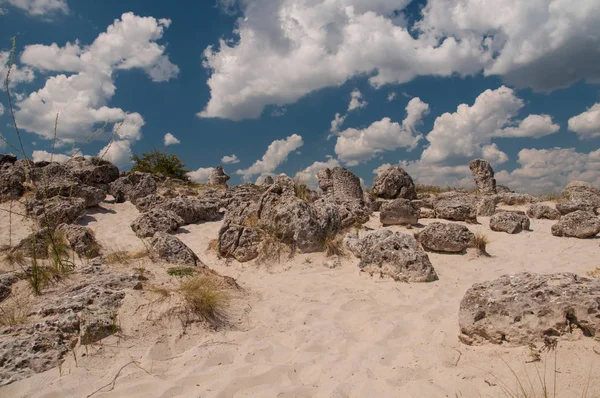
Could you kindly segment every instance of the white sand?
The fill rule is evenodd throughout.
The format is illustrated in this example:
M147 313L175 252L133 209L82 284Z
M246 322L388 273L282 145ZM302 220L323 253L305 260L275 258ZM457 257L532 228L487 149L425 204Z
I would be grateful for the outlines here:
M159 302L159 295L146 288L127 297L119 316L124 333L119 337L113 336L88 349L77 348L77 363L70 356L60 369L54 369L0 389L0 397L85 397L106 385L95 397L477 397L503 397L502 381L516 392L515 377L503 360L510 365L528 387L528 375L534 385L539 386L535 366L543 373L544 362L532 363L528 347L511 348L490 345L471 347L458 341L458 308L465 291L474 283L493 279L504 274L524 271L547 273L568 271L582 275L600 265L598 239L582 240L554 237L549 233L553 221L531 220L532 231L514 235L492 232L487 226L489 219L481 217L479 225L469 227L473 232L483 231L492 241L488 248L492 258L478 257L473 253L462 255L428 253L440 279L434 283L404 284L359 273L356 258L348 257L338 269L324 268L322 254L297 255L292 261L269 267L232 262L228 265L206 249L209 242L217 236L221 222L186 226L178 236L210 267L222 274L234 277L247 293L236 300L231 312L233 327L215 332L196 326L184 331L179 321L168 316L171 299ZM590 379L588 397L600 397L600 344L577 333L568 341L560 341L557 353L557 397L579 397ZM104 246L122 250L139 250L144 247L128 226L138 213L131 204L105 204L106 211L93 213L86 221ZM159 287L174 282L164 271L165 265L144 264L150 277L148 284ZM546 375L549 386L553 385L554 354L549 354ZM0 216L2 231L0 245L6 240L5 220ZM367 226L379 228L376 215ZM400 227L389 227L408 233L413 232ZM440 220L422 220L423 224Z

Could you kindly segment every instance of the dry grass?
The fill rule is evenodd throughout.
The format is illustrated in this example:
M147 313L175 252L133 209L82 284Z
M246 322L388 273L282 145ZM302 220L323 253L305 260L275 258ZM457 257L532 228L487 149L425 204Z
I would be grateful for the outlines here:
M104 255L104 262L111 265L116 264L121 264L125 265L130 264L133 260L137 260L149 257L149 250L136 251L138 252L121 251L117 250Z
M0 326L12 327L24 324L27 322L29 311L30 313L30 304L28 300L12 295L3 302L0 308Z
M297 197L302 200L306 202L310 201L309 200L309 195L308 188L304 181L301 178L297 177L295 178L294 179L294 189L296 196Z
M490 242L489 238L484 234L482 233L477 233L476 232L473 246L477 249L478 253L478 255L481 255L489 257L490 255L487 251L487 246Z
M205 322L214 327L219 327L225 325L227 320L227 316L226 311L230 303L231 297L222 284L215 278L207 276L197 276L192 278L184 279L181 283L179 290L183 297L186 303L185 312L187 322L197 319Z
M261 243L259 249L259 254L256 261L257 264L267 264L280 263L283 255L287 254L288 258L292 258L294 254L294 250L287 245L281 242L271 235L267 235Z
M189 267L171 267L167 269L167 274L171 276L176 276L181 278L184 277L190 277L196 274L197 272L195 268Z
M591 277L594 278L600 279L600 267L596 267L595 269L587 272L586 274Z
M330 235L326 237L324 244L325 252L327 257L334 256L339 256L344 257L345 253L342 236L339 234L333 234L335 235Z
M257 215L252 215L246 219L243 224L244 227L250 227L254 228L258 226L258 224L259 220Z

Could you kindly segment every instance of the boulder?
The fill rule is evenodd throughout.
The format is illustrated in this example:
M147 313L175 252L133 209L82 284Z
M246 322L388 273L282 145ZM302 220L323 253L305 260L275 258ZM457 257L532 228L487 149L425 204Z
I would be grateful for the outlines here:
M402 198L411 200L417 198L414 182L409 174L401 168L394 166L382 171L375 177L371 191L375 196L386 199L391 199Z
M556 220L560 219L561 215L559 211L546 205L541 204L537 203L536 204L532 204L529 208L526 213L528 217L535 219L541 219Z
M560 220L551 228L552 235L560 237L573 237L582 239L595 237L600 231L600 218L590 211L577 210L562 216Z
M151 254L154 258L166 261L170 263L204 267L204 265L194 252L178 238L165 232L156 232L150 242Z
M144 197L137 199L135 205L136 209L141 213L146 212L152 209L157 207L161 204L165 202L165 198L159 195L155 194L151 194Z
M218 248L217 249L220 256L228 258L232 257L241 262L245 262L250 261L258 257L260 245L263 239L264 233L259 228L242 226L233 224L224 224L219 232Z
M274 180L272 176L268 175L266 176L265 176L263 180L261 185L265 186L269 186L273 184L274 182Z
M490 229L497 232L506 232L510 234L515 234L525 230L529 230L530 225L530 221L524 212L520 211L501 211L492 216L489 223Z
M474 196L457 192L448 192L439 195L434 202L434 209L436 218L459 221L477 222L477 200Z
M209 184L213 186L227 186L227 182L230 178L230 176L226 175L221 165L218 166L212 171L209 177Z
M110 193L115 199L116 203L122 203L128 200L135 204L137 200L152 194L156 193L157 187L156 183L152 175L148 173L133 172L119 178L110 184Z
M438 280L437 275L427 255L413 236L384 229L371 232L362 238L348 237L344 240L352 252L360 258L359 268L364 272L389 276L398 281L413 282L428 282Z
M510 206L526 204L531 203L535 203L539 200L533 196L528 194L512 193L508 193L498 194L498 201Z
M62 235L68 243L72 250L82 257L93 258L99 256L100 246L96 240L92 230L83 226L77 225L62 224L57 227L56 231Z
M5 165L3 164L12 165L17 161L17 157L13 155L9 154L0 154L0 166Z
M525 345L570 334L572 330L579 330L581 334L600 341L600 280L583 278L571 273L562 273L543 275L525 272L514 275L505 275L492 281L474 284L466 293L461 301L459 313L460 339L464 344L477 345L485 343L516 345Z
M47 227L38 231L33 232L21 240L16 246L11 249L11 253L23 255L23 257L32 258L35 256L36 259L48 259L48 248L51 242L49 233Z
M64 163L65 168L69 171L71 175L75 177L84 184L95 187L107 192L110 184L119 178L119 169L112 163L98 157L85 158L85 157L78 156L70 159Z
M430 250L438 252L455 253L464 252L469 247L473 245L476 236L466 227L455 223L444 223L436 222L429 225L416 235L417 239L426 250Z
M175 232L180 226L184 225L183 219L173 212L171 211L159 209L154 209L142 214L132 222L131 227L138 237L142 238L151 237L158 232Z
M168 199L158 203L157 208L173 212L183 219L184 225L200 222L215 221L221 218L221 214L219 212L219 205L182 196L179 196L174 198Z
M56 196L46 200L34 200L27 203L27 212L34 217L41 228L49 227L53 228L63 223L68 224L73 223L83 215L85 211L85 200L77 197L70 198L68 197Z
M563 197L571 200L587 202L599 209L600 205L600 190L592 185L588 183L581 181L571 181L565 188L562 192Z
M496 185L496 190L497 194L510 193L515 193L509 187L502 185Z
M491 166L488 161L481 159L475 159L470 162L469 166L471 170L477 187L479 191L484 194L496 194L496 181L494 178L494 172Z
M12 285L19 281L19 277L16 272L9 272L0 274L0 303L6 299L12 292Z
M417 205L406 199L398 198L383 205L380 214L380 222L384 225L416 225L420 216L420 209Z
M340 221L340 229L344 229L363 224L369 221L370 217L370 212L365 203L360 200L346 200L330 197L318 199L311 204L316 209L320 220L324 220L325 214L329 212L333 209L338 213Z
M25 192L25 187L23 184L26 179L26 172L21 168L13 166L9 161L0 166L0 202L19 199Z
M493 216L496 212L497 199L496 195L486 195L481 198L477 203L476 210L478 216L486 217Z
M331 169L326 168L319 171L317 175L319 182L319 186L326 195L345 200L354 199L363 200L363 192L359 178L347 169L339 167Z

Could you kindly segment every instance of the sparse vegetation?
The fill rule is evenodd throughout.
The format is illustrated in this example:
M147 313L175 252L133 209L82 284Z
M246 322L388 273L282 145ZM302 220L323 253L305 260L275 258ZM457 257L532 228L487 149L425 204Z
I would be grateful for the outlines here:
M306 202L310 201L309 200L309 191L307 186L304 182L300 177L295 177L294 180L294 189L296 196L297 197L302 200Z
M171 276L176 276L181 278L184 277L188 277L192 276L196 274L196 270L194 268L190 267L171 267L167 269L167 274Z
M223 286L214 278L206 276L196 276L196 277L184 279L181 283L179 290L185 300L187 320L190 321L195 317L210 324L211 326L216 327L223 325L226 320L226 311L230 302L230 296Z
M593 278L595 278L600 279L600 267L596 267L595 269L587 272L587 275Z
M131 170L134 171L145 172L155 174L161 174L187 182L189 182L188 171L183 163L176 154L168 154L155 148L153 151L132 156L132 161L135 163Z
M145 250L135 252L121 251L117 250L109 253L104 256L104 262L107 264L121 264L126 265L130 263L134 260L142 259L149 256L149 252L146 248Z
M0 326L12 327L16 326L21 325L27 322L28 314L30 310L30 306L28 301L19 298L12 296L3 302L0 308Z
M325 252L327 257L334 256L344 256L345 252L342 240L341 234L331 234L326 237L324 242Z
M294 253L294 249L281 242L271 235L267 235L260 245L259 250L259 254L256 260L257 264L271 264L276 262L280 264L282 255L289 251L289 258L293 257Z
M475 236L474 242L474 246L477 250L478 251L478 255L481 255L489 257L490 256L488 252L487 251L487 246L490 242L489 238L485 234L481 233L476 233Z
M244 221L243 226L248 227L257 227L258 225L259 220L257 215L252 215L245 220Z

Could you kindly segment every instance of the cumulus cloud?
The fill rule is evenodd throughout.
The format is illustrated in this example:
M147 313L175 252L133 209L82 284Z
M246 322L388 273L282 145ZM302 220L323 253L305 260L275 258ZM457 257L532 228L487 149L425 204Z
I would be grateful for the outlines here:
M133 154L131 148L131 142L127 140L115 140L107 145L99 151L97 156L105 159L113 163L119 167L126 167L132 164L131 158Z
M255 182L256 185L260 185L263 184L264 180L269 176L273 178L275 181L275 179L277 176L276 174L272 173L264 173L257 177L257 178Z
M172 133L166 133L164 137L164 145L166 146L175 145L180 143L180 140L175 137Z
M429 113L429 105L425 103L418 98L411 99L406 107L407 116L402 123L393 122L387 117L373 123L368 127L361 130L350 128L345 130L339 134L335 147L335 152L340 160L349 166L353 166L370 159L379 153L388 150L394 150L398 148L407 148L411 150L415 148L422 137L417 131L417 127L422 121L422 117Z
M348 115L341 115L340 113L336 113L334 119L331 123L330 132L334 133L339 131L341 126L344 122L347 116Z
M569 129L577 134L580 139L588 139L598 137L600 137L600 103L596 103L591 108L580 114L569 119L568 124Z
M243 176L244 181L249 181L252 176L254 175L273 172L279 165L285 161L290 153L303 145L302 137L296 134L294 134L284 139L273 141L269 146L262 159L256 161L253 165L246 169L241 169L236 171L236 174Z
M416 183L429 184L434 184L443 187L449 186L456 187L470 188L474 187L474 182L468 164L454 165L434 165L425 163L419 160L415 161L403 161L398 165L403 168L412 176Z
M223 156L221 160L222 163L227 164L235 164L241 162L235 154L230 155L232 156Z
M16 115L22 128L48 139L52 138L55 116L59 114L58 138L63 142L83 141L100 125L110 121L117 140L122 142L112 148L117 159L122 160L128 146L122 141L134 141L141 138L141 127L145 124L141 114L127 112L120 108L112 108L107 105L115 92L115 72L119 70L142 69L154 81L163 81L175 77L178 72L177 66L172 64L164 53L166 47L156 43L162 36L170 21L148 17L140 17L130 13L125 13L96 38L90 46L82 46L79 42L69 43L60 48L57 44L26 46L21 56L21 62L44 73L65 72L48 78L43 88L18 101Z
M387 97L387 101L390 102L394 100L396 98L397 94L396 92L390 92Z
M207 183L211 174L214 169L209 167L210 168L200 168L187 174L192 182L199 183Z
M210 101L199 115L203 117L218 117L236 120L259 117L267 104L283 105L293 103L308 93L329 86L338 86L356 75L368 75L370 83L376 88L389 83L404 83L423 75L443 76L476 74L482 71L487 75L500 75L508 84L540 90L551 90L569 85L578 80L600 82L600 37L596 34L600 21L597 0L578 0L576 5L568 0L533 0L529 1L497 0L491 3L478 0L429 0L422 10L422 17L412 29L403 22L403 11L411 0L389 0L369 1L347 0L240 0L228 1L228 5L237 4L244 15L236 21L233 40L224 39L204 51L204 67L212 73L208 82L211 92Z
M333 158L329 158L328 160L324 162L316 161L312 164L303 170L296 173L295 177L304 183L309 187L314 188L318 186L318 182L317 173L321 170L327 168L331 168L340 166L339 161Z
M421 160L426 163L455 162L482 156L488 154L498 161L507 161L507 156L499 150L497 146L490 146L492 139L500 137L527 137L538 138L559 131L559 126L553 123L551 117L547 115L530 115L521 121L515 119L519 112L525 105L523 101L515 95L513 90L504 86L494 90L487 90L478 96L473 105L461 104L454 113L445 113L435 119L433 130L425 137L430 144L422 153Z
M350 102L348 106L348 112L358 109L366 107L368 103L363 97L362 93L358 89L354 89L351 94L351 98Z
M71 158L71 156L63 154L53 153L43 150L34 150L32 153L32 158L33 162L46 161L65 162Z
M9 87L12 88L21 83L27 83L33 81L35 76L33 70L26 66L20 66L15 64L12 68L10 76ZM10 51L0 51L0 75L2 78L2 83L0 86L0 90L4 91L5 87L4 80L7 74L10 58Z
M44 16L49 14L60 13L68 14L69 10L66 0L0 0L0 4L7 4L20 9L33 16Z
M573 148L554 148L550 149L522 149L518 155L518 162L521 166L510 172L503 170L495 174L498 182L513 189L526 192L543 193L556 192L573 180L583 180L600 187L600 149L586 154L578 152Z
M4 114L5 110L4 106L1 102L0 105L0 116L2 116Z

